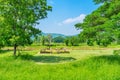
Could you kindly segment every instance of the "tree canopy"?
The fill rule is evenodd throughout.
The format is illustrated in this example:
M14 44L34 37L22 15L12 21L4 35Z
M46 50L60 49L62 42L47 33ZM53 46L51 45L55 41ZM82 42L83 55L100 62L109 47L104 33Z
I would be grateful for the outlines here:
M78 29L82 29L82 33L81 31L80 36L81 36L87 41L92 41L94 43L95 41L98 45L102 45L106 46L112 42L115 41L119 42L118 41L120 37L120 30L119 32L120 28L120 0L94 0L95 3L103 3L99 8L91 13L92 14L87 15L83 22L84 23L79 23L74 26Z
M111 2L113 0L92 0L97 4L98 4L106 2Z
M61 36L59 36L54 38L53 37L53 41L56 43L63 43L65 38Z
M0 34L1 38L0 43L2 45L9 45L14 46L14 53L16 56L16 47L20 45L23 46L31 43L31 36L35 36L35 35L40 33L40 30L35 28L35 25L39 23L38 21L41 19L43 19L47 17L47 11L49 11L53 8L52 7L47 5L47 1L45 0L0 0L0 23L1 21L0 26Z

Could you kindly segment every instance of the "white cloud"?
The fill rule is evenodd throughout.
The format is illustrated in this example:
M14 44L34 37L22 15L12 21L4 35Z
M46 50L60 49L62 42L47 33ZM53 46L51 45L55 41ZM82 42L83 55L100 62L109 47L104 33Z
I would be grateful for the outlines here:
M75 23L79 22L82 23L86 15L84 14L80 14L80 16L73 18L69 18L65 20L60 23L57 24L60 26L64 24L69 24L77 22Z

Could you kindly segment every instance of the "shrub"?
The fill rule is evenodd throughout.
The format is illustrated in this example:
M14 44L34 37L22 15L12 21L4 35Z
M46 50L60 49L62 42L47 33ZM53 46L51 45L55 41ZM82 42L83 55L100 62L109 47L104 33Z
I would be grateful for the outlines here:
M120 54L120 50L114 50L113 53L115 55L119 55Z

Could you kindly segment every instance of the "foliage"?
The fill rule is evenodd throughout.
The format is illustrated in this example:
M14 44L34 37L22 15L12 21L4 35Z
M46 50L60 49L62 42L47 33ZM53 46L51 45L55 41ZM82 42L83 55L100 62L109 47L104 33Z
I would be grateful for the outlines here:
M41 41L43 47L45 44L45 36L41 36Z
M70 37L66 37L64 41L67 47L68 46L78 46L80 42L80 40L78 36L68 36Z
M119 22L120 16L119 18L120 14L120 1L118 0L94 0L96 4L97 3L103 3L98 9L94 11L90 14L85 17L87 18L85 18L83 23L79 23L74 26L78 29L82 29L82 32L79 34L84 38L86 42L89 41L89 43L91 39L93 40L92 43L96 42L99 46L100 45L106 46L112 42L119 41L119 37L120 31L119 33L120 27L120 22L119 24L120 20Z
M69 37L66 37L64 41L66 46L69 46Z
M58 43L64 43L64 37L60 36L53 38L53 42Z
M113 54L118 56L120 54L120 50L115 50L114 49Z
M104 3L105 2L109 2L113 0L92 0L97 4Z
M52 44L51 45L52 41L52 35L50 34L49 33L46 37L46 40L48 43L49 50L50 49Z
M35 36L35 39L33 36L33 43L40 45L41 37L42 36L37 36L39 35Z
M94 43L93 39L88 39L87 44L87 45L92 46L94 45L93 41Z
M29 44L31 44L31 40L30 38L31 36L35 36L40 33L40 30L35 28L34 26L37 24L38 24L38 20L42 19L47 17L47 11L51 10L51 6L48 6L46 0L19 0L21 1L17 0L18 1L14 0L0 0L0 16L2 16L4 20L1 20L2 24L0 24L0 28L4 29L2 30L0 30L0 35L3 34L4 34L2 38L2 41L4 41L4 44L9 45L15 46L14 47L14 55L16 55L16 50L17 46L23 46Z
M70 37L70 44L73 46L78 46L79 44L79 37L77 36L74 36Z

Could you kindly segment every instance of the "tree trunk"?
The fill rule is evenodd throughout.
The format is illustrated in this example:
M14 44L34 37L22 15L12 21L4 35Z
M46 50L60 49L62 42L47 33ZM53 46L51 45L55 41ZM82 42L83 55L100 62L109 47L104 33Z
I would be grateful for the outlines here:
M17 46L15 43L14 48L14 56L16 56L16 52Z

